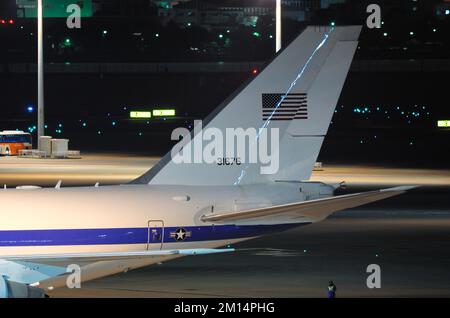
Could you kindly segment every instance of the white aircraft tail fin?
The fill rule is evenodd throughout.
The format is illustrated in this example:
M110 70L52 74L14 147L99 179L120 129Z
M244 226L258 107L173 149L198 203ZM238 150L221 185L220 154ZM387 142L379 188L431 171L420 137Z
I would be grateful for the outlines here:
M173 160L172 153L168 153L162 160L146 173L130 183L137 184L223 185L262 183L280 180L305 180L309 178L326 133L355 51L361 26L325 27L312 26L307 28L283 50L250 82L231 96L203 121L202 130L196 129L178 144L184 143L181 151L175 153L191 160ZM242 152L237 138L228 138L228 131L239 131L244 137L245 148ZM260 141L265 138L264 129L267 129L267 148L265 160L261 159ZM224 138L219 152L218 142L211 148L212 142L221 134ZM253 148L252 144L258 144L257 159L249 153ZM229 143L231 139L235 140L230 152ZM191 151L190 156L186 156L187 150ZM211 155L206 159L204 153Z

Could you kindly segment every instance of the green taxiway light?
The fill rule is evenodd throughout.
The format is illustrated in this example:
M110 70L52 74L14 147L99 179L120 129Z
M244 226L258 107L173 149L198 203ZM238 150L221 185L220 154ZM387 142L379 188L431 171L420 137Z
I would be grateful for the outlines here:
M450 120L438 120L437 122L437 126L440 127L450 127Z
M164 117L175 116L175 109L156 109L154 110L153 111L153 116L156 117Z
M149 111L131 111L130 114L130 118L134 118L141 119L151 118L152 116L151 112Z

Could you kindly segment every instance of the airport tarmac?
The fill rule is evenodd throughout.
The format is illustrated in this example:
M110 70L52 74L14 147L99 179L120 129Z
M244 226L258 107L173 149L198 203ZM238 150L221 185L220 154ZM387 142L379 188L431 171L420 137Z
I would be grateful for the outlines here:
M98 154L83 154L82 159L38 159L11 157L0 157L0 186L5 184L9 187L20 185L29 185L50 186L54 185L60 180L67 186L80 186L93 185L97 182L104 185L125 183L141 175L159 161L160 157L152 157L137 155ZM430 186L450 186L450 170L401 168L378 165L340 165L324 163L322 170L314 171L311 180L332 183L338 183L344 181L350 186L367 186L374 187L410 184Z
M127 156L114 154L83 154L82 159L42 159L11 157L0 157L0 184L9 186L28 185L51 186L56 184L58 180L62 180L64 185L69 186L80 186L93 185L97 182L104 184L116 184L125 183L142 174L156 163L161 158L157 157L151 157L131 155Z
M418 184L423 186L403 195L358 208L337 213L323 222L237 244L235 254L191 256L85 283L78 290L56 289L49 296L58 297L325 297L328 281L333 280L338 288L338 297L450 297L450 265L450 170L404 169L397 167L328 165L324 163L323 171L315 171L312 179L327 182L346 181L349 191L402 184ZM98 182L105 184L125 183L147 170L158 158L139 156L100 155L91 154L80 160L46 160L15 158L0 158L0 184L6 184L10 187L20 184L53 185L61 178L66 185L89 185ZM381 268L381 289L368 289L366 285L367 276L366 269L369 264L378 264Z

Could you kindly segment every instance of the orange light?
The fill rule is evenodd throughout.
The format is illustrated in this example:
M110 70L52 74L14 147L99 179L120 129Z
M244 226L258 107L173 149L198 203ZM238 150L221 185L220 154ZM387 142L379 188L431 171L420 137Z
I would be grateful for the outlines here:
M252 74L255 75L259 72L258 71L256 68L252 70Z

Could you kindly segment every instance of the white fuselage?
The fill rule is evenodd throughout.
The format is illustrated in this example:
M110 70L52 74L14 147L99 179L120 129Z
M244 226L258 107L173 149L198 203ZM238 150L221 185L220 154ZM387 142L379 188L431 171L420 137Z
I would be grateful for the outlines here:
M154 185L133 185L75 188L23 190L0 190L1 205L0 248L0 258L13 255L98 252L111 252L134 251L150 249L168 249L205 247L210 248L222 246L276 231L287 229L297 225L299 221L266 218L258 220L229 224L214 224L201 221L201 216L209 213L248 210L249 209L305 200L305 194L300 191L298 184L274 184L268 185L234 186L186 186ZM302 219L300 223L310 223Z

